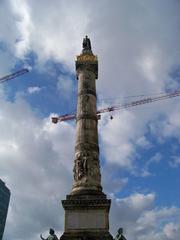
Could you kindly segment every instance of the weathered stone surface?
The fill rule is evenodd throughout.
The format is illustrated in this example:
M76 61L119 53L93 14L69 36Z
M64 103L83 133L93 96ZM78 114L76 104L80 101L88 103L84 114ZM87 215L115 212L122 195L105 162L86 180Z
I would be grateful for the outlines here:
M66 212L66 230L73 230L80 229L78 230L90 229L94 230L101 229L107 229L107 215L105 210L83 210L79 211L75 210L77 211L70 211Z
M91 194L73 195L67 195L67 199L62 201L63 206L65 210L65 226L64 233L61 238L61 240L65 240L76 239L76 237L81 237L91 239L97 239L95 240L103 239L112 240L112 236L109 233L109 212L111 200L107 199L105 194L94 195L92 191Z
M83 44L83 49L82 54L77 57L76 68L78 83L78 102L77 107L76 130L76 135L75 154L73 172L73 181L72 192L66 196L66 200L61 201L64 209L65 209L65 226L64 233L61 237L61 240L114 240L109 232L109 211L111 202L102 191L99 157L98 130L97 127L98 122L97 118L96 101L96 81L98 74L98 65L97 56L93 55L91 48L91 44L89 39L85 37Z
M77 57L76 66L77 75L78 81L78 94L77 115L76 138L75 156L73 172L74 172L74 179L72 193L74 194L75 192L87 190L93 190L102 191L99 159L98 136L97 126L96 91L96 86L95 81L97 76L97 72L98 66L97 57L92 54L87 54L86 55L84 51L80 56ZM86 37L87 44L88 46L89 42ZM86 145L86 148L83 146Z
M64 233L61 237L60 239L63 240L113 240L113 238L110 233L109 233L106 231L98 231L98 232L96 231L92 232L94 231L89 231L83 230L85 231L78 232L74 232Z

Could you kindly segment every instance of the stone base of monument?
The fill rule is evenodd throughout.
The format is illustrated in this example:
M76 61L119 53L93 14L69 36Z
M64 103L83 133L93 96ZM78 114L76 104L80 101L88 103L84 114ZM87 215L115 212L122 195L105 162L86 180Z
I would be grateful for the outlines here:
M93 233L92 231L88 232L89 231L84 232L86 231L79 233L64 233L61 237L60 239L63 240L113 240L113 238L110 234L110 233L105 232L101 232L97 231Z
M83 195L79 194L71 195L67 195L67 199L62 201L62 204L65 210L65 226L64 233L60 239L63 240L77 239L80 240L87 240L85 239L92 240L94 239L99 240L99 239L106 240L113 240L113 238L109 232L109 212L111 200L107 199L105 194L101 193L102 194L93 195L95 194Z

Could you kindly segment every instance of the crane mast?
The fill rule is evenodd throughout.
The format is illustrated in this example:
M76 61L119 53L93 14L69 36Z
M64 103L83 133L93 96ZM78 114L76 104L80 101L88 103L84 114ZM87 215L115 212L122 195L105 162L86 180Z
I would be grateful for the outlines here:
M98 110L97 113L99 119L100 119L100 115L103 113L109 112L126 109L140 105L141 105L154 102L163 100L180 96L180 90L178 90L173 92L161 94L155 97L151 97L143 98L139 100L134 101L114 106L112 106ZM71 120L76 119L76 114L74 113L72 114L68 114L62 115L58 117L52 117L52 122L54 123Z
M0 79L0 84L6 81L11 80L15 78L28 72L29 72L29 70L25 68L23 69L22 69L11 74L5 76L1 78Z

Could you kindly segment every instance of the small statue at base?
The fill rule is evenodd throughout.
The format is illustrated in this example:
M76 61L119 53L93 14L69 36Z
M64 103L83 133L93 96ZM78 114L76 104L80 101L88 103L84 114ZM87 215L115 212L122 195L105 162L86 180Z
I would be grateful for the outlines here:
M123 230L124 229L120 228L119 227L118 232L115 238L113 239L116 240L128 240L123 236L122 232L123 234Z
M40 237L41 239L44 240L58 240L58 238L55 234L55 231L54 230L50 228L49 233L50 234L47 238L43 238L41 233Z

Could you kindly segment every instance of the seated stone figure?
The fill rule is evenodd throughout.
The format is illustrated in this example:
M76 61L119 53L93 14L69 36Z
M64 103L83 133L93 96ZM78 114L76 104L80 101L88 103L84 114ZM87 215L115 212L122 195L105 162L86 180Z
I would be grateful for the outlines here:
M50 228L49 233L50 234L47 238L43 238L41 233L40 237L41 239L44 240L58 240L58 238L55 234L55 231L54 230Z

